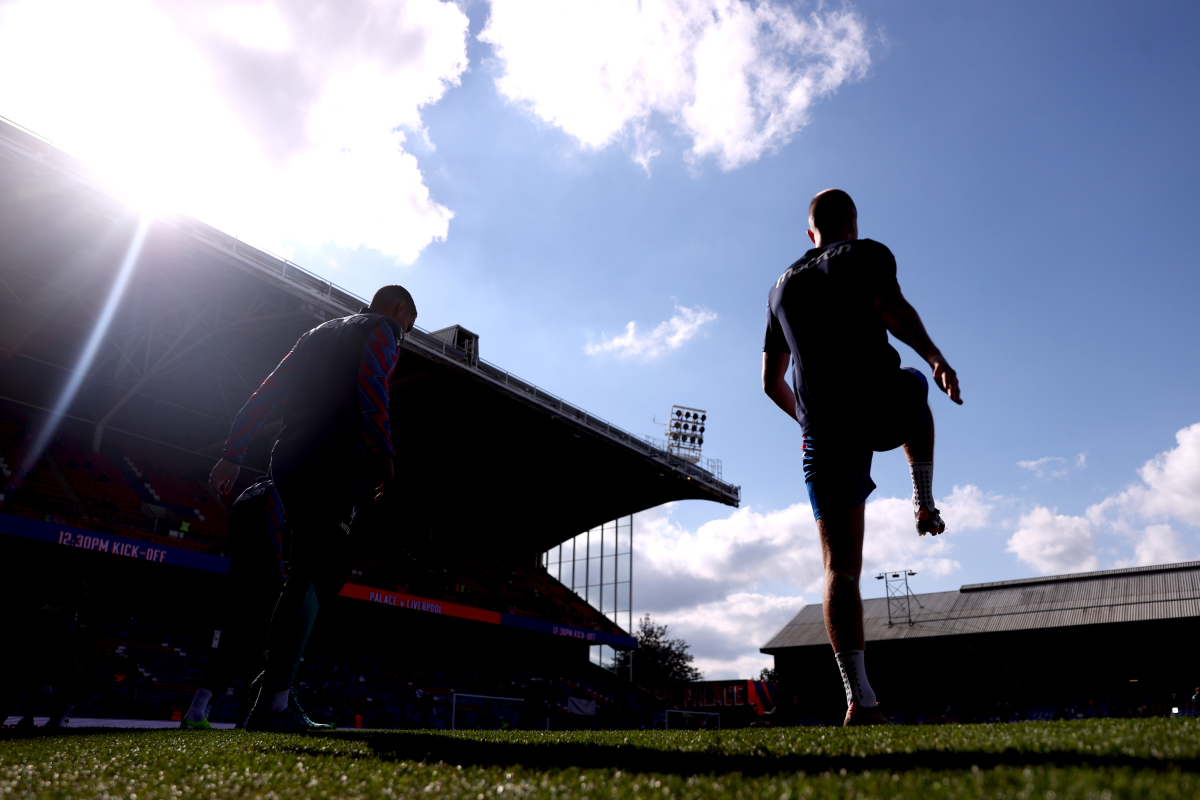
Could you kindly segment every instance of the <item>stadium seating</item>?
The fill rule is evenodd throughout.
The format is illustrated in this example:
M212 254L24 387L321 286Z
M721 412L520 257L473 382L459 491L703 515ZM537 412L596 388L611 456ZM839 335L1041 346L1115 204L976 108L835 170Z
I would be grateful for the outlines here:
M221 552L227 516L208 493L202 480L171 479L157 474L167 494L158 496L146 488L128 454L107 446L101 453L92 452L89 442L60 430L15 493L16 472L26 457L29 437L26 432L27 416L20 409L6 407L0 415L0 456L8 466L0 511L202 552ZM172 465L169 475L184 467L180 458L163 453ZM192 501L190 507L181 499Z
M144 441L123 440L107 444L98 454L79 433L61 429L16 496L5 500L0 511L128 537L152 543L214 554L223 553L228 514L206 485L209 460ZM622 630L541 569L515 564L503 557L476 557L465 561L458 552L399 544L383 544L357 558L352 581L427 598L614 633ZM9 465L21 463L26 415L18 408L0 408L0 455Z

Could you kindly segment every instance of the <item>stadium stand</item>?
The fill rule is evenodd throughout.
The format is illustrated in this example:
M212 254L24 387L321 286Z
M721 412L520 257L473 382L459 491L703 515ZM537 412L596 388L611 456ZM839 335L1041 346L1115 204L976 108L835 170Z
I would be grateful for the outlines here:
M101 454L89 452L85 442L71 435L73 426L65 424L18 493L0 503L1 512L128 537L152 544L178 547L215 555L223 554L227 511L206 487L205 460L148 443L127 443L115 436ZM538 619L551 620L616 634L623 631L538 567L515 563L483 548L471 559L424 544L390 542L361 553L354 563L353 581L427 598ZM7 462L24 463L25 449L11 432L21 430L30 419L22 409L0 402L5 439L0 441Z
M78 558L94 591L94 620L79 628L77 648L97 688L76 715L165 717L185 702L207 655L211 593L220 590L228 506L205 485L237 410L306 330L329 319L357 312L364 300L292 264L189 217L156 217L139 240L140 214L107 193L78 162L32 134L0 121L0 507L0 535L8 549L1 571ZM394 441L406 465L393 496L364 530L348 587L328 627L359 631L356 639L313 652L311 684L328 709L359 706L353 717L432 721L449 690L483 694L541 687L550 708L593 708L588 724L633 713L651 701L589 665L589 647L601 643L628 648L633 639L540 567L543 552L585 530L663 503L696 498L737 506L741 489L724 481L719 462L682 460L657 442L625 431L479 357L479 337L453 325L438 332L411 331L393 379ZM276 417L250 445L239 489L267 469ZM104 312L105 299L117 284L125 287L114 313ZM130 253L136 271L126 285L117 279ZM42 452L28 453L44 431L49 438Z

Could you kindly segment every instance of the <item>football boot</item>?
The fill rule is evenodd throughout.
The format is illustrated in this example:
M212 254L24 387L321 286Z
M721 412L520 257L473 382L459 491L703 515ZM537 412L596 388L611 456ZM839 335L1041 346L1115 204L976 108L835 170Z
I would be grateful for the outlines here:
M883 714L879 705L869 708L861 707L857 701L852 701L846 713L843 723L843 727L877 725L886 725L891 723Z

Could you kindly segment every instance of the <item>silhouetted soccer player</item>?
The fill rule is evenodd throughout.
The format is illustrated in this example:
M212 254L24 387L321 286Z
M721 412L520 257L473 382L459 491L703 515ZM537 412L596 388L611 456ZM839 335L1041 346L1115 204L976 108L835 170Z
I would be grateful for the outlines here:
M209 479L218 490L228 493L251 438L277 404L284 403L283 424L272 451L270 475L286 509L293 539L288 577L271 621L268 658L263 685L246 725L249 730L307 731L309 723L289 702L291 688L320 606L331 602L343 587L349 569L351 529L357 510L369 494L379 501L394 480L388 386L404 336L414 325L418 313L410 294L401 286L386 286L377 291L369 307L356 315L333 320L306 332L235 418L222 460L214 468Z
M916 526L920 535L942 533L946 529L932 496L934 422L927 403L928 383L920 370L900 367L900 355L888 344L888 331L911 347L931 365L935 382L955 402L961 404L957 377L928 336L915 309L904 298L897 283L895 258L883 244L858 237L856 206L846 192L834 188L815 195L809 207L809 236L815 246L783 273L770 291L763 361L763 389L779 407L799 422L803 432L803 470L821 541L825 571L824 618L846 691L848 707L844 725L885 723L865 673L862 607L860 591L865 501L875 487L870 475L872 453L903 446L911 468ZM790 358L792 365L792 387L785 378Z
M6 619L0 629L0 638L4 643L4 654L0 661L0 724L4 721L23 692L31 689L47 700L50 706L46 728L61 728L86 684L86 674L74 656L71 642L78 613L88 599L88 590L78 565L71 559L50 561L43 570L24 568L9 575L4 587ZM22 716L17 728L33 728L36 697L28 697L18 710Z

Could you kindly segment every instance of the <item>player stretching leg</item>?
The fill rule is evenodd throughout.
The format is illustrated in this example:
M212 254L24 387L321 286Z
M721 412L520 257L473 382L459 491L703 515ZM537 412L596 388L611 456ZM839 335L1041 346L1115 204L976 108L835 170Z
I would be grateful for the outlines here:
M405 334L412 330L418 313L410 294L400 286L382 287L362 313L328 322L306 333L236 416L222 459L213 469L210 480L219 491L229 493L250 440L276 405L284 403L284 420L272 451L270 474L287 513L293 541L288 576L271 621L268 657L263 684L246 725L248 730L303 731L310 727L289 701L297 669L320 607L331 602L341 590L349 570L352 523L366 495L380 501L394 479L388 385Z
M805 480L821 541L825 573L824 612L826 627L844 683L848 706L844 725L886 723L866 676L860 588L865 502L875 486L869 474L873 452L904 447L913 481L915 522L919 535L944 533L945 527L932 497L933 419L927 403L928 383L920 370L900 367L900 356L888 342L888 331L915 350L931 366L936 384L961 405L957 377L930 339L918 315L899 290L894 256L883 244L858 237L856 206L846 192L832 188L816 195L809 206L809 235L815 247L787 269L770 290L763 365L764 392L802 426ZM792 386L785 379L790 359L792 366Z

